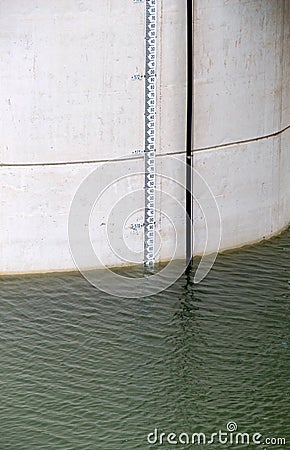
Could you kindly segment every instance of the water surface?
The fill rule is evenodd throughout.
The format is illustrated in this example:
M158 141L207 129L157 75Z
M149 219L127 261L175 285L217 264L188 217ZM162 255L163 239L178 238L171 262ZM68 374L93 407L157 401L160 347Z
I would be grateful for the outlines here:
M78 274L14 277L1 279L0 314L1 335L0 372L0 450L72 449L129 450L152 448L195 448L187 445L147 445L147 435L157 428L159 433L185 433L202 432L209 435L220 430L226 431L227 422L234 421L241 432L260 433L265 437L283 437L290 442L289 429L289 293L290 229L278 237L258 245L220 255L213 269L201 284L193 285L190 277L184 275L170 288L160 294L149 298L133 299L111 297L92 287ZM215 444L196 448L228 448L229 445ZM264 445L245 448L284 448L280 445L271 446ZM241 444L230 448L244 448Z

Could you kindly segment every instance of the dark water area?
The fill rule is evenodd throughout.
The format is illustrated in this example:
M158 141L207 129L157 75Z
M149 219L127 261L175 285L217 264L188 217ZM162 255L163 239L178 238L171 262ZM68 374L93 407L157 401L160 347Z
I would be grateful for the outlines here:
M290 343L289 339L290 273L290 229L280 236L257 245L219 255L214 267L202 283L193 285L192 276L182 276L172 287L154 297L133 299L113 297L96 290L79 273L1 278L0 311L0 450L78 449L125 450L165 448L290 448L289 405ZM236 424L238 432L262 435L260 443L207 443L212 433L229 431ZM185 439L193 433L205 433L207 445L187 445ZM185 443L171 444L166 440L169 433L173 433ZM284 438L287 443L267 444L266 438ZM147 441L147 435L151 432L151 445ZM153 444L157 432L159 444Z

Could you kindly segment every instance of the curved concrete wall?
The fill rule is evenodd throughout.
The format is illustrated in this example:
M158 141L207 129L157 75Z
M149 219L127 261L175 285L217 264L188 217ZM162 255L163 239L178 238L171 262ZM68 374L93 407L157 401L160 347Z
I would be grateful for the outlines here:
M1 123L1 162L11 164L18 163L40 163L112 159L130 153L131 149L143 147L143 123L139 118L143 111L143 93L141 84L131 82L131 75L142 72L144 65L144 10L130 1L58 0L43 1L39 0L0 0L1 51L1 110L4 114ZM134 133L126 133L125 130L131 128L133 119L139 117L134 122Z
M13 0L0 0L0 103L1 107L0 132L1 219L0 224L0 272L5 273L74 269L74 263L69 250L67 228L70 204L81 182L98 167L100 174L100 187L104 181L101 174L102 161L110 161L112 173L118 175L121 171L129 175L122 184L108 189L107 199L99 208L93 228L93 244L102 255L105 263L115 265L124 263L122 257L112 251L106 239L105 225L112 203L131 191L143 189L143 175L129 176L143 170L143 157L137 152L144 147L144 82L130 77L144 72L144 46L145 8L142 2L111 0L99 2L92 0ZM289 184L290 162L289 135L290 111L290 36L290 3L286 0L195 0L194 47L194 167L204 178L212 190L220 210L222 223L221 249L243 245L275 234L286 226L290 219L290 189ZM157 109L157 169L170 175L173 179L183 181L185 172L176 170L170 154L184 159L185 134L186 54L185 9L178 0L158 0ZM142 260L143 234L135 225L143 222L142 210L129 214L123 232L130 248L139 253L137 259ZM205 220L211 213L202 199L197 198L194 207L195 254L201 252L205 237ZM169 221L160 212L155 220L161 243L158 253L159 260L170 257L172 250L172 234ZM165 190L184 203L184 193L158 177L156 207L161 210L166 202ZM167 206L179 234L184 234L184 218L173 202ZM184 257L184 247L180 245L174 257ZM203 213L198 205L199 199L204 208Z
M290 190L289 186L290 162L289 133L290 115L290 3L286 0L273 1L269 0L237 1L215 0L209 1L195 0L195 112L194 119L195 141L194 166L208 181L216 197L220 209L222 222L222 235L221 248L230 248L271 236L286 226L290 219ZM200 242L204 233L204 219L199 220L198 206L195 213L198 223L196 229Z

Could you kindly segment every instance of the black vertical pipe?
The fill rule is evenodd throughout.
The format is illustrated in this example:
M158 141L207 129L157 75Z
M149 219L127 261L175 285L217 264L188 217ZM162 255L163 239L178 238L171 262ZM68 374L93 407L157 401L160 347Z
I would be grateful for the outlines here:
M192 254L192 194L191 196L192 188L192 132L193 110L193 0L187 0L187 103L186 126L186 259L187 267L191 266Z

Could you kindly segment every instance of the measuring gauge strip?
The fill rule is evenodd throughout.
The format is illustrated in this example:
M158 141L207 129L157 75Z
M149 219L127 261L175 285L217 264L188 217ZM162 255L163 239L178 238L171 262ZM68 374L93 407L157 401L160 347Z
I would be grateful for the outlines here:
M155 224L155 165L156 143L156 38L157 40L156 31L157 27L156 16L157 0L146 0L146 34L145 38L146 42L145 80L145 152L144 156L145 160L145 207L144 230L144 262L145 266L153 266L155 261L155 234L154 230Z

